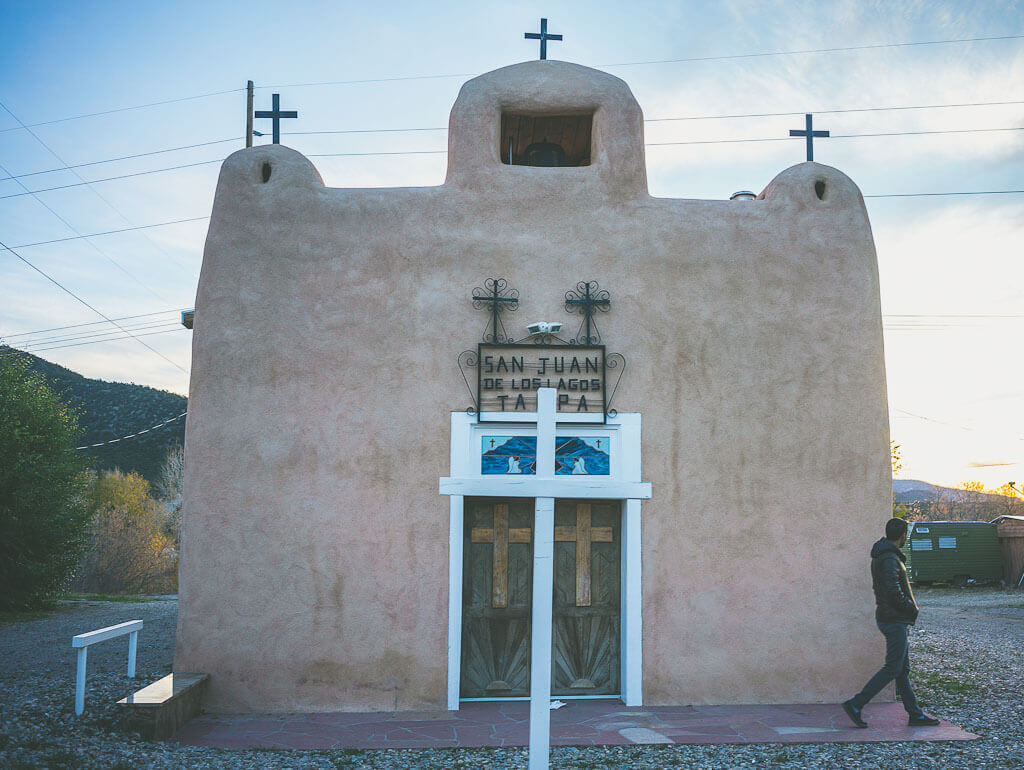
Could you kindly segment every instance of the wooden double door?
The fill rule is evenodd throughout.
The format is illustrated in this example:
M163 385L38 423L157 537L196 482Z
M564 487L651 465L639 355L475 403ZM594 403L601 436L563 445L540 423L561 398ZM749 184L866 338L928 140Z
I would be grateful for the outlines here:
M533 499L466 498L465 505L461 694L462 698L496 698L529 696L534 503ZM555 516L552 684L552 695L615 695L620 693L620 625L621 503L617 501L555 500Z

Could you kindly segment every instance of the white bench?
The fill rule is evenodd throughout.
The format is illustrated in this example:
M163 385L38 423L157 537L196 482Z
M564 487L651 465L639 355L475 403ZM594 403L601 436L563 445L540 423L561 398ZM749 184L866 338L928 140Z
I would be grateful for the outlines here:
M129 678L135 678L138 633L143 626L143 621L139 619L74 636L72 640L72 647L77 649L77 661L75 703L75 715L81 715L84 710L87 657L88 647L93 644L127 634L129 635L127 673Z

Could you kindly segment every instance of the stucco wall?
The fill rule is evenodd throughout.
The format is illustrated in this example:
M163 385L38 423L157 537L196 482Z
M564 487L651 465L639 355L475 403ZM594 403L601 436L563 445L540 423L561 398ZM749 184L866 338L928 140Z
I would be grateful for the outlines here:
M438 495L438 478L448 474L448 414L471 404L455 360L480 339L487 317L472 307L470 291L488 277L506 277L522 298L512 326L540 319L577 321L562 310L563 294L581 280L597 280L612 293L612 311L599 317L604 342L629 360L613 406L644 414L643 478L653 482L653 498L643 504L644 694L647 704L839 701L858 689L881 661L881 638L873 624L867 552L890 514L888 435L877 268L870 226L857 186L836 169L808 162L783 171L756 201L657 200L646 193L642 112L624 83L610 75L557 61L510 66L467 82L451 114L448 181L435 188L328 189L305 157L280 145L234 152L222 167L196 300L176 669L212 674L208 708L215 710L378 710L445 707L448 501ZM557 170L501 165L497 138L502 108L531 112L595 109L593 164Z

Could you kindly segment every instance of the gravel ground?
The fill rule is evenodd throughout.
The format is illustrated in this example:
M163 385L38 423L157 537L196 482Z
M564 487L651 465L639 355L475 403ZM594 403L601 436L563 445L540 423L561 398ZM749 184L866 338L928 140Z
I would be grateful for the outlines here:
M228 751L145 742L121 728L115 702L133 687L125 676L127 638L91 647L86 711L82 719L73 716L74 656L69 644L71 635L138 617L145 621L139 644L138 673L147 682L170 672L177 601L165 599L145 603L67 602L45 617L0 625L0 768L526 768L527 756L524 749L476 749L401 751L336 751L326 752ZM1020 697L1024 675L1024 592L980 588L938 589L918 590L922 613L912 644L913 674L919 699L926 709L982 736L973 742L718 746L643 746L554 749L551 766L559 768L965 768L1024 768L1024 700Z

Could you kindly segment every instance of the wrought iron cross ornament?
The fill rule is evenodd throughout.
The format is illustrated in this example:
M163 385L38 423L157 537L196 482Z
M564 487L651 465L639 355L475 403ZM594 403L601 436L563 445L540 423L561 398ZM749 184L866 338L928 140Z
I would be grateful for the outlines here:
M491 334L487 334L486 329L483 338L483 342L498 344L508 343L512 341L505 331L499 317L500 313L505 310L513 312L518 309L519 297L518 290L508 288L508 280L503 278L490 278L485 281L484 288L474 288L472 298L475 309L488 309L491 313Z
M802 131L798 130L790 130L788 134L792 137L806 137L806 161L813 161L813 138L818 137L829 137L831 133L827 130L822 130L816 131L812 130L812 114L805 114L806 129Z
M280 110L280 95L275 92L272 96L272 110L259 110L254 113L254 118L268 118L273 120L273 127L272 140L273 144L280 144L280 120L287 118L297 118L298 114L295 110L283 111Z
M547 32L547 19L542 17L540 33L525 33L524 37L527 39L535 39L540 41L540 60L546 60L547 56L547 40L560 41L564 38L561 34L551 34Z
M584 281L577 284L576 289L565 293L565 309L571 313L582 313L584 317L580 329L584 334L577 333L577 339L572 342L579 345L595 345L600 344L600 336L593 318L594 311L607 312L610 308L610 293L606 290L601 290L596 281Z

